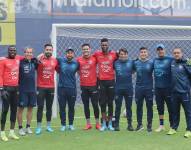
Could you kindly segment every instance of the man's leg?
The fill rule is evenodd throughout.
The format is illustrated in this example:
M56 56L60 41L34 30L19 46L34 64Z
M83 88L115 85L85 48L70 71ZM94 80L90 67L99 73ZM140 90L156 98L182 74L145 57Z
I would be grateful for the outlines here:
M35 108L37 100L36 93L37 92L32 92L28 93L28 101L27 110L27 114L26 119L27 117L26 131L28 134L32 134L33 133L30 127L31 125L32 116L33 108L34 106Z
M2 106L1 121L1 139L4 141L8 141L8 139L5 133L5 127L7 115L9 109L10 101L9 103L10 99L10 94L9 97L6 99L2 98Z
M81 87L81 92L82 90L81 96L84 107L84 113L86 120L86 127L83 129L87 130L92 128L90 121L90 113L89 104L89 100L90 96L89 91L86 87Z
M27 109L27 113L26 118L27 118L26 131L28 134L32 134L33 133L30 127L32 118L33 106L29 106Z
M27 134L25 132L22 125L22 121L23 119L22 118L24 107L19 106L17 112L17 117L19 128L19 135L23 136Z
M66 102L67 100L66 95L66 91L64 91L64 88L58 88L58 95L59 109L60 118L62 127L61 126L61 131L65 131L66 127Z
M182 105L185 113L186 121L187 126L185 135L183 136L187 138L191 137L191 106L190 93L185 93L187 94L182 94Z
M159 132L160 132L164 130L164 101L165 97L164 95L166 91L161 89L156 88L155 91L156 101L157 107L159 118L160 126L154 131Z
M112 80L113 81L108 81L107 89L106 92L108 99L107 98L108 102L108 121L109 119L108 125L108 129L112 131L114 131L114 129L112 125L113 111L113 103L115 95L114 87L114 83L116 83Z
M106 89L104 83L103 82L105 81L99 81L100 93L99 92L100 96L100 104L101 108L102 120L102 126L100 130L101 131L103 131L107 129L106 122L107 118L106 113L106 98L107 100L106 93Z
M165 101L166 103L169 116L169 119L170 127L174 126L173 125L173 107L171 94L170 89L168 89L165 94Z
M92 87L92 89L90 89L91 97L90 95L91 99L91 102L93 107L95 120L96 120L96 129L98 129L98 131L101 127L99 123L99 113L98 98L98 94L97 87Z
M54 89L47 89L46 92L47 90L46 95L46 99L45 97L46 101L46 113L47 127L47 131L49 132L53 132L53 128L52 130L51 125L52 112L52 108L54 97Z
M122 102L123 98L123 96L120 91L121 90L117 90L116 92L115 99L115 107L116 105L115 110L115 130L117 131L121 130L119 128L119 123L121 111Z
M17 140L19 139L18 135L17 137L14 131L16 121L17 109L18 95L18 91L16 90L12 92L10 96L11 96L10 105L10 128L9 137L13 139Z
M133 94L133 90L129 90L127 91L123 91L126 93L124 95L125 99L126 113L128 124L127 130L132 131L134 131L132 124L132 108Z
M181 98L179 94L175 93L173 93L172 96L173 110L173 125L172 127L167 134L168 135L172 135L176 133L177 127L178 129L180 119L178 118L180 118L179 114L180 116L180 107L181 105L180 100L181 102L180 98Z
M43 114L44 103L45 95L45 90L43 89L38 88L37 94L38 92L37 97L37 127L35 132L37 133L35 134L40 134L41 132L41 126Z
M144 90L142 89L136 88L135 93L135 99L137 107L136 111L137 117L137 126L136 131L140 131L144 129L142 123L143 109L144 94Z
M68 114L69 126L69 130L72 130L73 132L74 128L73 124L74 118L75 110L74 106L75 107L76 96L77 92L76 94L76 89L68 89L67 93L69 94L67 94L68 100Z
M147 96L145 96L147 111L147 131L150 132L152 131L152 126L153 112L153 93L152 89L148 89L150 90L145 90L145 95Z

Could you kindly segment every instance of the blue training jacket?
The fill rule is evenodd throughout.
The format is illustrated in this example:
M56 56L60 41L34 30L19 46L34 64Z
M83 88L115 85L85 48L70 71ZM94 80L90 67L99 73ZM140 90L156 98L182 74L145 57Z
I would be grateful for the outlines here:
M172 64L171 65L171 69L172 85L172 92L185 93L189 93L190 91L190 83L191 79L190 81L191 73L191 66L190 66L186 64L187 62L187 61L182 59L180 60L173 60Z
M135 61L134 64L134 68L136 72L136 88L152 89L153 89L153 73L154 65L153 60L149 60L143 61L139 59Z
M20 61L19 74L19 91L22 92L35 92L36 90L36 75L35 70L37 69L38 65L37 61L34 57L31 61L24 59Z
M171 84L170 82L171 80L171 63L173 60L173 58L172 57L164 56L165 57L161 57L155 58L154 63L154 74L155 84L155 88L170 88Z
M115 87L117 89L125 89L129 90L133 88L132 80L133 68L134 63L133 60L128 60L124 61L120 60L116 60L118 61L115 61L114 66L116 76L116 80Z
M58 68L59 72L59 76L58 87L71 88L76 88L76 76L75 76L79 66L78 62L75 60L69 61L65 58L57 58L58 62L59 70Z

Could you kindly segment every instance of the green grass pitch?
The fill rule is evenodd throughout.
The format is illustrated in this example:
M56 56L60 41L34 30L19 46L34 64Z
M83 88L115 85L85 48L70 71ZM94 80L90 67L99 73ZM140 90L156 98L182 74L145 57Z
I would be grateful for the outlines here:
M84 131L83 128L85 125L85 121L83 111L83 107L77 104L74 124L76 129L75 131L60 132L60 119L58 118L52 120L52 125L54 129L54 133L47 133L45 130L46 121L45 123L45 114L43 120L43 126L44 126L42 134L37 136L35 134L22 137L18 141L10 140L7 142L0 141L0 150L142 150L140 149L149 150L191 150L191 138L186 140L183 136L185 131L185 119L183 111L181 111L181 120L179 129L177 134L172 136L165 135L169 128L168 126L167 115L165 123L167 131L162 132L158 133L153 132L149 134L146 130L139 132L130 132L126 130L126 119L122 117L120 125L121 131L117 132L105 131L107 132L100 132L94 129L88 131ZM158 127L158 116L156 106L154 106L153 130ZM34 109L34 113L32 126L34 132L36 125L36 109ZM136 121L135 106L133 106L133 123L134 129L136 126ZM146 129L146 113L144 113L143 122ZM91 117L92 123L94 123L94 119L95 118ZM8 129L9 125L8 122L6 128ZM25 125L26 121L22 124ZM93 113L91 110L91 116ZM8 136L8 130L7 131L6 131Z

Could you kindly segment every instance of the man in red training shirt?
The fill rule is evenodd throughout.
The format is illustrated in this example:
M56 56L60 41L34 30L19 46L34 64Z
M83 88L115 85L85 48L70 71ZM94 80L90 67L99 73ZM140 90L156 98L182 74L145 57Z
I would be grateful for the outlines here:
M86 127L83 129L88 130L92 128L92 126L90 122L90 116L89 101L91 98L92 107L93 105L94 114L96 122L96 129L100 130L99 117L98 94L97 87L97 83L96 64L96 58L92 56L91 55L91 49L89 44L83 44L82 47L82 56L77 58L77 60L79 64L79 71L80 79L81 91L82 91L81 95L84 106L84 112L86 119Z
M17 51L15 46L9 46L8 49L8 56L6 57L2 57L0 60L0 94L2 98L3 103L2 104L1 123L1 133L0 135L2 140L4 141L8 141L8 139L6 135L5 130L6 119L9 108L10 106L10 127L9 138L15 139L17 140L20 138L16 136L14 131L16 119L17 110L18 94L18 88L19 70L19 66L21 57L19 56L17 56Z
M52 44L45 44L44 47L44 54L38 58L41 63L38 65L37 74L37 106L38 104L37 113L37 122L36 135L41 134L42 131L41 126L42 119L43 115L44 101L46 101L46 115L47 125L46 130L49 132L53 132L53 130L51 127L52 108L53 103L55 86L54 77L55 72L57 65L57 59L52 56L53 51L53 47Z
M116 52L114 51L110 51L109 48L109 44L108 39L104 38L101 41L101 51L98 50L98 51L94 53L94 55L96 58L98 65L98 73L100 96L100 102L102 117L102 126L100 130L100 131L104 131L107 129L106 122L108 118L108 129L112 131L114 131L114 129L112 125L113 107L114 93L115 75L113 65L114 62L117 58ZM106 111L106 106L108 106L108 116L107 118Z

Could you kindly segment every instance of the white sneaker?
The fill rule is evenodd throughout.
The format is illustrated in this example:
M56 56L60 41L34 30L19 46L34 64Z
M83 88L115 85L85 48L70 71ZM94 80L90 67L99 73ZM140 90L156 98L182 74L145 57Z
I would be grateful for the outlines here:
M19 130L19 135L21 136L25 136L26 134L23 128L22 128L20 129Z
M156 132L160 132L165 131L165 130L164 126L160 125L155 131Z
M33 132L29 126L27 129L26 127L26 133L28 134L32 134Z

